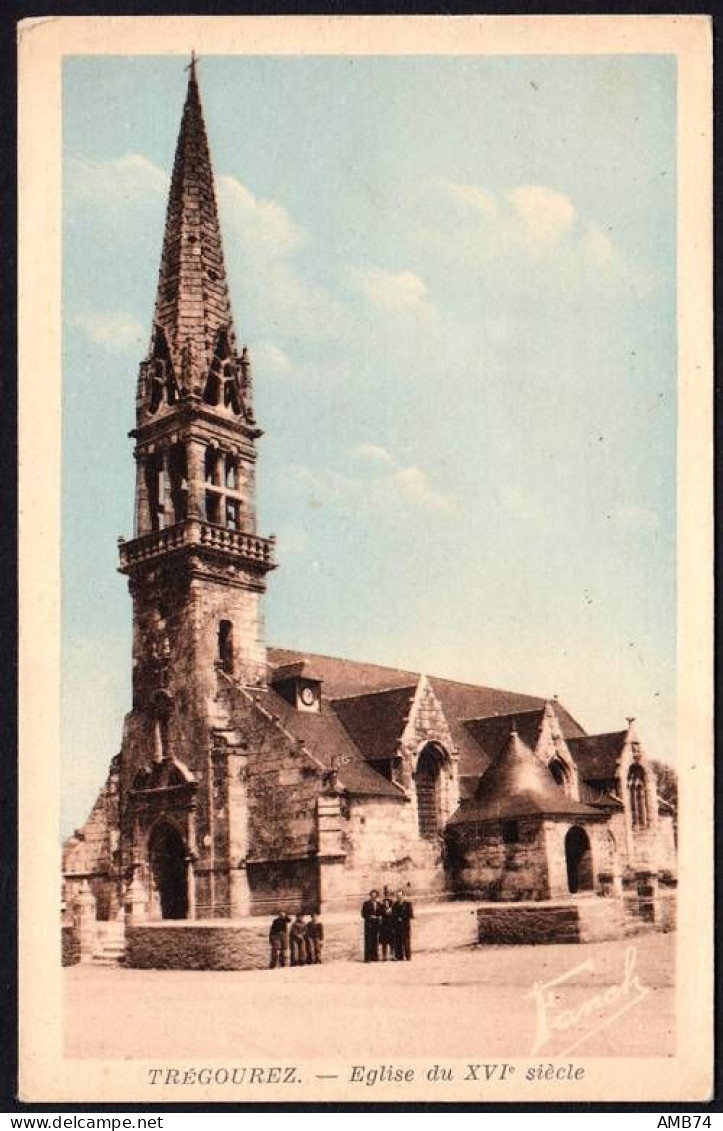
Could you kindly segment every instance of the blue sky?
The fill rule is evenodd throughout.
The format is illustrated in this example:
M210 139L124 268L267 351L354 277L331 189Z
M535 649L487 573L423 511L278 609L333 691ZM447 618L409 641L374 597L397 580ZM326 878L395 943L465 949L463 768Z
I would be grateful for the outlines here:
M268 643L389 664L560 698L590 732L621 728L633 714L651 756L674 758L675 592L675 61L663 56L477 57L211 57L200 60L199 80L215 171L237 334L254 359L256 414L263 428L258 479L260 533L277 533L280 568L271 577L265 608ZM67 58L64 65L63 476L63 829L80 824L119 745L130 694L131 599L116 569L116 537L132 533L133 465L130 440L137 369L150 335L168 183L188 75L179 57Z

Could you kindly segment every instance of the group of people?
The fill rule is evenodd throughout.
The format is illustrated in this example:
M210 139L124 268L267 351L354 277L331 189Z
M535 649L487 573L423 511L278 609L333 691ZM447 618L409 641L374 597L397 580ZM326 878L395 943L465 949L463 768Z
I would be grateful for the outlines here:
M285 967L288 959L290 966L297 966L321 963L324 937L323 923L315 912L310 915L308 921L303 913L297 913L294 919L279 910L272 922L269 934L270 956L270 968Z
M387 893L382 900L374 888L362 905L361 914L364 925L364 962L370 962L388 959L409 961L411 957L411 922L414 917L412 904L400 890L393 900ZM311 913L308 918L301 911L292 917L284 912L277 911L269 929L270 960L268 966L272 969L289 965L293 967L321 963L324 939L324 926L317 912Z
M411 922L414 916L412 903L407 899L402 891L397 891L394 901L387 895L380 900L378 891L373 889L361 909L361 916L364 921L364 962L378 961L381 953L381 961L386 961L389 955L394 960L411 960Z

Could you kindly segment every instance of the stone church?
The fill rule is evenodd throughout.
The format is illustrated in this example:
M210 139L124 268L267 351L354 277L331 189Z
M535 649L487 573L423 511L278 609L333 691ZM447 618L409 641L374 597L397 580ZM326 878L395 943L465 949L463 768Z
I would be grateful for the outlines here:
M231 308L207 137L193 61L171 180L149 354L140 364L136 395L134 536L119 540L120 570L127 578L133 606L132 699L120 748L91 814L63 848L65 901L91 888L100 920L131 913L135 920L238 918L275 911L352 906L372 887L408 890L417 899L470 898L487 901L553 901L585 892L610 897L640 879L675 874L674 811L658 795L656 779L632 718L615 733L588 735L561 702L358 662L266 646L262 608L268 577L276 567L274 541L256 531L255 481L260 428L254 416L251 358L237 338Z

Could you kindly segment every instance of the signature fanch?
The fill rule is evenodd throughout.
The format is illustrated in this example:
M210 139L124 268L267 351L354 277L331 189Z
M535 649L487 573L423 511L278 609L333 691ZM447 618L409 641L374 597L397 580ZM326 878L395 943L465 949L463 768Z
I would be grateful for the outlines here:
M644 986L635 970L637 951L631 944L626 950L622 980L592 994L573 1006L565 1005L560 992L565 986L570 987L577 977L585 972L594 973L595 967L592 958L546 982L535 982L528 996L534 998L536 1011L536 1030L531 1055L536 1055L556 1036L568 1035L573 1042L555 1055L565 1056L584 1041L643 1000L649 992L649 988Z

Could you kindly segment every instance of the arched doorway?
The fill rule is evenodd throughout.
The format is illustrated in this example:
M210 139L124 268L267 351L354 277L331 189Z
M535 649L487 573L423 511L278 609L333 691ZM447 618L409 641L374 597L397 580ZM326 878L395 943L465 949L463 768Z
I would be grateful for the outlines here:
M437 836L440 824L439 786L441 755L431 744L423 748L418 758L415 776L419 831L421 838L432 839Z
M565 850L569 891L573 894L582 891L592 891L594 887L591 847L588 835L583 828L574 825L567 833L565 839Z
M188 915L188 893L186 867L186 852L183 840L177 829L168 822L160 822L153 830L150 841L149 852L152 879L163 919L185 919Z

